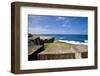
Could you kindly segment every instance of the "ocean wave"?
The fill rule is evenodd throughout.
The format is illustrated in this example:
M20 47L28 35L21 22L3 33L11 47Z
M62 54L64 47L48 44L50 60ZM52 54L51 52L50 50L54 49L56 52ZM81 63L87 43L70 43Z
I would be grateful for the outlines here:
M88 45L88 39L86 42L82 42L74 41L62 40L58 40L58 41L67 43L80 45L80 44L83 45Z

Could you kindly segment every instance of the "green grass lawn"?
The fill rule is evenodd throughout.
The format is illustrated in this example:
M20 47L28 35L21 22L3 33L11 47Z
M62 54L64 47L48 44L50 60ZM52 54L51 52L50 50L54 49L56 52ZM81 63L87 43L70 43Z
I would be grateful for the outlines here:
M51 43L45 43L44 46L45 49L49 47Z
M59 45L64 48L66 49L70 49L72 45L71 44L62 42L56 40L52 43L45 43L44 46L45 50L47 48L49 48L55 45Z
M72 45L68 43L61 42L56 40L54 43L54 44L58 44L62 46L62 47L67 49L71 48Z

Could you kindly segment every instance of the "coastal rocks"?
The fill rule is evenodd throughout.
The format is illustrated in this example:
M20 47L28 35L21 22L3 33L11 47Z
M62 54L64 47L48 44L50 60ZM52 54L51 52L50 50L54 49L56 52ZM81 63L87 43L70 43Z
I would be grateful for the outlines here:
M70 41L62 40L55 40L55 38L48 36L38 35L34 35L30 34L28 37L28 60L47 60L62 59L75 59L84 58L88 58L88 48L87 43L82 43ZM46 44L49 44L49 46L47 45L46 47ZM69 45L66 45L67 44Z
M33 36L28 38L28 42L29 46L32 45L43 45L45 43L50 43L54 42L55 39L53 37L47 36Z
M33 37L28 38L28 46L39 45L40 45L40 37L36 37L32 36Z
M45 43L50 43L54 42L55 39L53 37L47 36L40 36L41 41L43 41Z
M28 60L37 60L38 59L37 55L38 57L38 53L42 52L44 49L44 43L51 43L55 40L54 39L53 37L45 36L34 36L31 34L29 34L28 37Z

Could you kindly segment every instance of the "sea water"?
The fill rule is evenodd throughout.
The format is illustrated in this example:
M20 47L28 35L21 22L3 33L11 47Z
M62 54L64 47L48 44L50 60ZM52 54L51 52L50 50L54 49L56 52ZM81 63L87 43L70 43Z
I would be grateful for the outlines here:
M87 40L88 40L88 35L84 35L76 34L41 34L44 36L50 36L55 38L55 40L63 40L74 41L83 42Z

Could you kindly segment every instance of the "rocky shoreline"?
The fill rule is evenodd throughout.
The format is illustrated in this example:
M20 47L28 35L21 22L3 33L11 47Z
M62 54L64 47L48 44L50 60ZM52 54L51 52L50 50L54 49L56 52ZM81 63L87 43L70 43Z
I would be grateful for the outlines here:
M32 60L46 60L61 59L72 59L83 58L87 58L88 56L88 48L87 43L81 43L72 41L62 40L58 40L58 41L53 38L54 37L37 35L35 36L36 35L31 35L29 36L28 37L28 52L29 52L28 56L29 58L27 59ZM45 44L48 44L49 47L45 48ZM70 48L67 47L70 45Z

